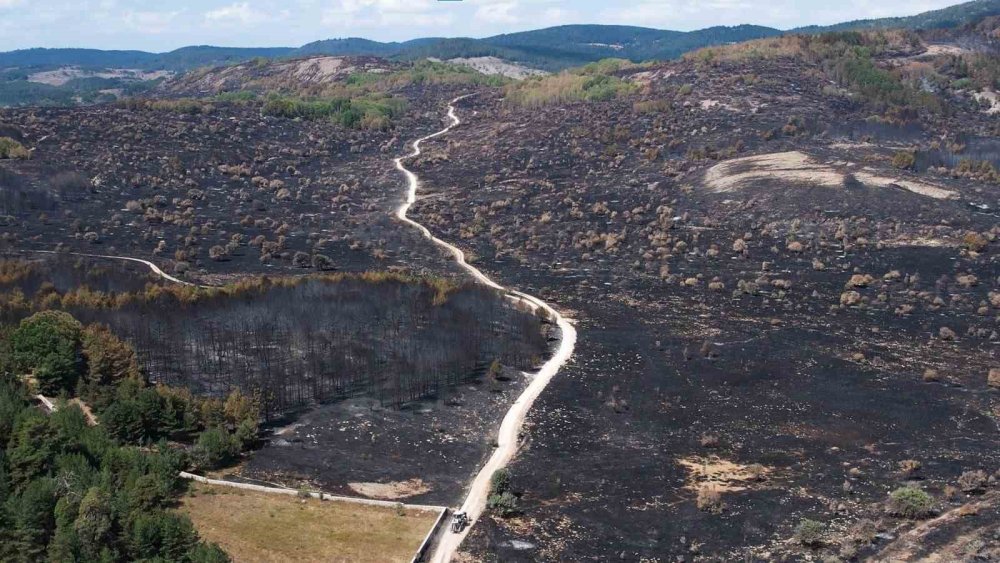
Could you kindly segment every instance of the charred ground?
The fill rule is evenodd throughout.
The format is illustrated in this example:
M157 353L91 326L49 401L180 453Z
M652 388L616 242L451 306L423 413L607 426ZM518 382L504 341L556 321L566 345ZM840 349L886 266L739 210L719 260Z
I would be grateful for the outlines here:
M354 270L392 266L456 273L435 248L388 218L404 188L389 164L408 141L438 129L446 102L459 94L476 93L457 105L464 125L424 146L424 155L409 164L424 180L413 216L437 235L462 247L475 265L505 284L541 297L578 320L579 339L573 361L555 377L530 413L521 452L511 468L522 514L479 522L467 543L470 558L512 560L660 559L693 560L843 558L913 551L913 537L929 538L920 549L974 539L960 549L988 556L997 539L986 515L957 519L958 511L993 514L997 460L998 398L989 375L996 363L1000 278L997 263L998 156L996 148L994 21L922 36L894 32L777 39L698 52L676 62L635 65L615 61L501 88L482 83L410 84L388 92L408 101L391 128L358 131L316 120L263 117L266 101L208 102L211 111L171 112L191 102L71 110L25 110L3 114L35 158L2 166L17 191L7 241L16 247L116 250L197 274L202 279L306 265ZM245 473L256 478L314 482L340 491L388 479L435 503L458 499L463 482L490 448L484 430L458 435L454 421L498 419L518 385L495 395L481 385L460 387L454 399L388 412L360 399L312 411L253 460ZM887 493L909 482L931 493L941 516L914 537L913 523L886 514ZM61 171L77 172L82 189L63 191L52 179ZM804 518L820 522L817 541L793 539ZM960 485L963 474L983 470L984 487ZM413 481L429 476L441 484L427 492ZM249 77L271 75L246 66Z
M444 238L462 241L488 272L561 306L580 322L575 360L552 383L529 417L524 449L511 469L524 508L522 517L494 520L474 529L472 557L508 560L801 558L831 552L848 558L880 550L905 522L885 516L886 493L911 480L934 495L944 512L970 499L953 488L964 471L996 471L998 399L987 378L996 361L998 298L996 183L966 176L956 156L952 165L913 166L896 155L952 154L988 145L996 124L967 93L915 91L908 108L851 93L837 77L838 65L792 53L741 56L739 48L693 56L682 62L618 71L619 93L606 101L517 105L487 94L463 102L464 127L430 145L420 169L430 195L416 206L417 216ZM890 72L925 52L919 43L885 48L873 64ZM820 551L791 540L802 518L823 522ZM861 520L872 520L882 539L838 542ZM991 528L968 521L948 533L983 537L980 546L996 545Z

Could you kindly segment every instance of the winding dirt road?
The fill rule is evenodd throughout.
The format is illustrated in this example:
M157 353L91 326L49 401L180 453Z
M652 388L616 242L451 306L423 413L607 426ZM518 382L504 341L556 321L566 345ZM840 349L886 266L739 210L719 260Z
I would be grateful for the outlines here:
M470 96L462 96L449 103L447 116L451 123L442 130L412 142L412 153L395 159L396 168L404 174L408 183L407 198L397 211L396 216L402 221L416 228L426 237L452 254L458 264L479 282L503 292L512 300L529 303L534 308L544 310L557 324L561 332L560 344L553 356L531 377L531 381L503 418L497 439L497 446L488 460L475 477L461 510L469 515L471 525L460 533L443 532L430 561L444 563L450 561L462 542L485 509L492 474L498 469L505 467L516 453L520 429L526 415L533 403L555 374L571 357L576 341L576 330L568 320L552 307L540 299L516 290L505 288L466 262L464 253L453 245L436 237L423 225L407 217L407 213L415 201L420 182L418 177L404 166L403 161L421 155L421 142L446 134L461 123L455 112L454 104Z
M397 218L418 230L435 244L447 250L461 267L480 283L500 291L514 301L528 303L535 309L543 309L560 329L560 344L553 356L534 374L528 374L531 379L530 383L512 405L502 420L493 453L477 474L460 509L468 514L471 524L460 533L443 532L430 560L442 563L450 561L462 542L485 509L491 476L498 469L505 467L517 451L519 433L526 415L533 403L555 374L571 357L576 341L576 331L570 321L541 299L519 291L503 287L466 261L465 255L459 248L435 236L423 225L407 217L407 212L415 202L420 183L419 178L404 166L403 161L421 155L420 143L446 134L461 123L455 112L454 104L470 96L462 96L449 103L447 116L451 123L442 130L412 142L412 153L393 160L396 168L405 175L408 185L406 201L395 211ZM69 253L78 256L129 261L142 264L164 279L183 285L197 285L169 275L150 261L131 257L76 253ZM33 251L38 253L57 254L52 251Z
M155 274L166 280L179 284L192 286L197 285L187 281L181 280L166 273L152 262L141 259L123 256L104 255L69 252L64 254L81 257L120 260L133 262L145 265ZM35 250L29 250L28 252L47 254L61 254L55 251ZM201 287L210 287L208 286L198 286Z

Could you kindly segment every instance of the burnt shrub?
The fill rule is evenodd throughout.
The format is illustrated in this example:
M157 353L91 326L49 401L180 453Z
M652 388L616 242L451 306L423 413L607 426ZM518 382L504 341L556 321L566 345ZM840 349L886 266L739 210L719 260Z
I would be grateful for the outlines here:
M322 271L328 271L334 269L334 263L332 259L325 255L321 254L317 254L312 257L312 267L317 270Z
M892 160L892 164L895 168L908 170L913 168L916 162L915 153L911 151L901 151L896 153Z
M293 255L292 262L293 266L304 268L308 268L310 266L311 262L310 256L304 252L297 252Z
M209 257L214 261L220 261L225 260L228 255L227 249L219 245L214 245L209 250Z
M696 502L696 507L700 510L714 514L720 514L724 509L724 505L721 494L717 487L710 485L703 485L698 491Z
M993 368L989 370L987 378L987 383L989 387L1000 388L1000 368Z
M959 477L958 482L959 487L963 492L971 494L982 492L986 487L988 480L987 474L981 470L969 471L965 472Z
M848 538L852 541L858 544L867 545L873 543L876 539L878 531L876 523L869 519L861 519L853 524L848 531Z
M54 174L48 181L50 188L66 200L79 200L83 199L84 195L92 190L91 182L84 176L76 172L66 171Z

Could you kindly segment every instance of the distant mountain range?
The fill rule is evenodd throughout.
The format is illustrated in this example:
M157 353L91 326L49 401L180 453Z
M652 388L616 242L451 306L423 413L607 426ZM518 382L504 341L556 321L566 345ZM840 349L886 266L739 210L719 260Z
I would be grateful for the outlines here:
M813 33L837 30L884 28L913 28L928 29L959 26L987 15L1000 15L1000 0L977 0L909 17L854 21L830 26L812 26L783 31L773 28L749 25L730 27L723 26L688 32L683 32L628 26L593 25L569 25L484 38L424 38L403 42L380 42L359 38L331 39L313 42L298 48L235 48L204 46L187 47L166 53L151 53L140 51L107 51L92 49L29 49L0 53L0 69L48 68L66 66L78 66L86 68L120 68L183 71L202 66L226 64L262 57L271 58L317 55L368 55L405 60L432 57L442 59L462 57L494 56L545 70L558 70L610 57L626 58L635 61L674 58L688 51L706 46L744 41L795 32Z
M851 21L828 26L809 26L799 28L791 31L805 33L817 33L835 31L899 28L906 29L933 29L959 27L987 16L1000 15L1000 0L976 0L937 10L925 12L914 16Z

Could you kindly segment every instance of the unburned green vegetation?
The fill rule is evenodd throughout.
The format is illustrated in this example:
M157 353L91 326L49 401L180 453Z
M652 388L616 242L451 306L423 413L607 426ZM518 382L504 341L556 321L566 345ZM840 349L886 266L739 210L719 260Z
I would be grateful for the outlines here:
M897 107L938 112L942 110L941 101L933 94L921 88L918 80L910 80L905 70L884 68L877 63L878 58L904 53L919 52L921 48L921 39L915 33L899 30L866 32L836 32L817 35L792 35L747 42L735 45L705 48L686 55L685 59L701 64L736 63L762 59L797 58L820 66L825 74L840 85L870 103L883 108Z
M161 446L142 450L117 440L108 424L93 425L81 407L60 399L54 412L47 416L32 404L22 376L35 370L48 354L61 354L86 361L82 351L63 349L72 343L80 344L78 324L62 314L49 314L35 320L60 332L56 339L47 339L38 331L21 329L22 335L12 336L10 329L4 329L0 352L0 441L5 447L0 453L0 559L7 561L131 561L152 559L209 563L229 560L219 547L201 542L189 518L168 508L172 499L184 489L177 472L187 465L185 452ZM9 353L14 339L20 352L16 357Z
M600 101L610 99L636 91L636 87L614 75L620 71L635 68L637 65L627 61L615 59L607 59L577 69L569 70L554 75L532 78L507 86L505 93L506 101L515 105L532 107L576 101Z
M485 75L467 66L428 60L421 60L408 65L403 68L386 73L354 73L347 78L343 87L365 93L380 92L415 85L445 84L456 85L472 85L501 86L511 81L501 76L493 75Z
M24 147L21 143L8 137L0 137L0 159L29 159L32 153Z
M508 81L504 78L485 75L465 66L425 60L406 64L382 62L372 68L364 67L319 80L304 80L281 63L255 62L224 68L238 89L220 92L207 100L195 102L194 111L208 112L217 104L227 103L259 105L264 116L310 120L328 120L350 129L373 130L381 131L391 128L407 108L411 94L405 90L429 85L500 86ZM140 109L168 109L185 112L192 100L146 100L123 102L125 106ZM203 80L218 69L204 69L191 73L187 79L194 81ZM198 96L201 91L185 89L183 82L176 87L179 92Z
M184 98L182 99L160 99L129 98L115 102L115 106L134 111L155 111L194 115L211 113L214 108L213 104L208 101Z
M75 397L88 406L88 417L94 414L108 435L122 444L147 445L168 438L180 441L197 435L190 459L195 468L213 468L229 462L256 442L261 404L259 397L244 395L237 387L224 400L195 396L186 389L150 384L141 370L132 346L116 337L106 326L95 324L85 326L64 311L46 310L25 318L14 328L4 330L3 349L8 353L5 362L8 371L27 383L31 391L64 398Z
M403 98L370 95L362 98L336 98L307 100L274 96L268 99L262 109L262 115L289 118L314 119L327 119L348 128L356 128L368 130L384 130L389 128L393 119L406 109L406 102Z
M511 489L511 477L508 468L502 468L495 471L491 476L489 493L487 501L487 508L502 517L508 517L517 513L517 498Z

